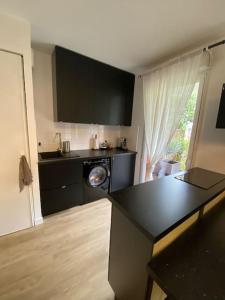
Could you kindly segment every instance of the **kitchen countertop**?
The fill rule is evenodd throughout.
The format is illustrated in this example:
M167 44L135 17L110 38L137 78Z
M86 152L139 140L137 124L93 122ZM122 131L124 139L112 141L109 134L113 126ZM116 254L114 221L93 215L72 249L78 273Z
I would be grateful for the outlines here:
M57 162L68 160L76 159L79 160L101 158L111 157L117 155L137 154L136 153L135 151L118 149L116 148L112 148L114 149L106 150L93 150L89 149L83 150L73 150L69 152L71 153L64 153L62 157L47 159L41 159L40 154L38 162L39 164L43 164Z
M211 189L206 190L177 179L172 176L168 176L159 179L127 188L127 189L111 193L112 202L126 217L132 221L134 225L146 235L150 239L154 242L156 242L204 206L223 191L225 191L225 180L221 181L210 188ZM203 177L204 175L204 169L200 169Z

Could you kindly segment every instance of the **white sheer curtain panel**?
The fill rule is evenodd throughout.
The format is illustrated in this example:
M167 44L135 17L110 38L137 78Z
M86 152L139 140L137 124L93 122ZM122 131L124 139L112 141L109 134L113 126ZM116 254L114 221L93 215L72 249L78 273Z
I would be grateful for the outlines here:
M181 58L175 62L143 76L143 96L144 106L145 136L147 147L147 153L150 160L151 168L162 157L166 150L166 148L179 124L179 122L186 106L187 102L190 97L199 74L203 52L185 58Z

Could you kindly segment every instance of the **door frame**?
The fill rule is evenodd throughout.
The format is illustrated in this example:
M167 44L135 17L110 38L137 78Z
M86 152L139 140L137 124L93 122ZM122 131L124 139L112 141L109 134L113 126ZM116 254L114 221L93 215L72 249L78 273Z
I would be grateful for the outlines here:
M29 134L28 121L27 102L26 92L25 79L24 57L23 54L8 50L4 49L5 48L0 48L0 51L8 53L19 56L21 59L22 74L23 88L24 99L23 104L24 110L25 124L25 133L24 131L25 136L26 146L27 156L27 160L30 167L31 169L31 162L30 147ZM35 215L34 204L34 200L33 183L32 183L28 186L29 196L29 203L30 205L31 221L33 227L35 224ZM18 157L18 161L20 158L21 157ZM21 155L23 154L22 152Z

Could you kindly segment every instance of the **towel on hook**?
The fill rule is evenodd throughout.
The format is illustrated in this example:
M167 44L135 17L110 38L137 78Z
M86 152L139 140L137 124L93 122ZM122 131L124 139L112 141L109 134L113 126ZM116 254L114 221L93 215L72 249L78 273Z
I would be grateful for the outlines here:
M23 190L25 185L29 185L31 184L33 180L31 171L25 156L23 154L20 159L19 168L19 183L20 193Z

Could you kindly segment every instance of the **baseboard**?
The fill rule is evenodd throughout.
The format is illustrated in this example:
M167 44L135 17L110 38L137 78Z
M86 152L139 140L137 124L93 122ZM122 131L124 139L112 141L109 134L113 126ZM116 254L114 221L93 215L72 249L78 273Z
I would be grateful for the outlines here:
M40 217L34 220L34 224L35 226L39 225L43 223L43 217Z

